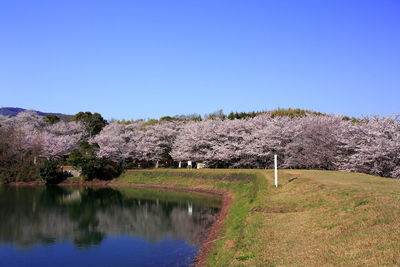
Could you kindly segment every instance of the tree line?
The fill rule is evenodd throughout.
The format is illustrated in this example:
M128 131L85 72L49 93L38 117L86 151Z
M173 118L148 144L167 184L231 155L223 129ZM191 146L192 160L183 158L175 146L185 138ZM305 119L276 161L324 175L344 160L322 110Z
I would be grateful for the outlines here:
M278 154L280 168L315 169L353 171L388 177L400 178L400 122L397 116L380 117L375 116L358 119L301 110L281 110L270 112L248 113L249 116L235 115L229 116L220 111L201 118L192 115L186 119L166 118L151 122L142 120L126 122L112 121L108 123L99 113L81 112L75 115L71 122L60 121L54 118L42 117L31 111L22 112L13 118L0 117L0 178L6 182L26 179L30 180L39 179L51 180L55 175L60 173L58 166L68 164L80 169L85 179L99 178L104 179L118 176L124 168L152 167L156 166L177 167L179 161L185 162L189 160L204 163L211 168L273 168L273 154Z

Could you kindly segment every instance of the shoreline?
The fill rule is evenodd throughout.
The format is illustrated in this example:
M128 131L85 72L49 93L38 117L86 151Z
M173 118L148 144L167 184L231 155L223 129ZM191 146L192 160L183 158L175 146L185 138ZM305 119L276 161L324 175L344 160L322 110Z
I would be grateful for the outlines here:
M206 236L202 241L198 252L194 259L195 266L207 266L206 262L209 257L212 248L215 242L219 240L217 238L223 227L229 211L229 207L231 206L233 199L232 195L228 192L210 189L177 187L169 186L163 186L140 184L118 183L114 182L118 180L109 180L111 181L79 182L73 182L54 184L57 186L88 186L111 187L127 187L140 188L155 189L177 191L186 191L198 193L204 193L222 196L222 206L217 219L208 230ZM35 182L13 182L6 185L12 186L46 186L46 184L34 181Z

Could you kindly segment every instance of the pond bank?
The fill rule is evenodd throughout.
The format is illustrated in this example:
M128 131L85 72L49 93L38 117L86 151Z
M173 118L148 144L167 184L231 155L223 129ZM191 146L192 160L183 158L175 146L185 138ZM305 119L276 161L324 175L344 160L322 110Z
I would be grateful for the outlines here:
M79 186L83 187L87 186L100 187L117 187L115 188L124 187L141 188L162 190L179 191L217 195L222 197L221 209L216 220L208 230L206 237L202 241L197 255L195 258L195 266L205 266L210 255L210 253L215 241L218 240L218 236L221 231L227 217L230 206L232 202L232 194L226 191L220 190L201 188L189 188L174 186L161 186L157 185L135 184L121 182L117 179L106 181L68 181L57 184L57 186ZM9 184L12 186L46 186L46 183L36 182L14 182Z
M278 175L279 188L274 187L274 170L246 170L208 169L188 171L172 169L168 170L128 171L122 175L118 182L126 183L189 188L198 188L229 192L232 198L228 213L222 228L214 241L204 265L213 266L282 266L305 265L311 266L322 265L400 265L400 247L399 242L400 230L400 209L400 180L389 179L357 173L348 173L333 171L291 170L279 170ZM238 179L243 176L247 179Z
M383 266L400 265L400 219L400 180L389 179L363 174L331 171L293 170L279 170L278 175L279 188L274 187L274 170L213 169L193 170L161 169L153 170L127 170L118 179L102 182L89 182L80 185L118 186L161 189L186 190L200 193L205 192L222 195L225 202L219 218L206 237L196 259L196 266L285 266L302 265L309 266L332 265L370 265Z
M203 239L202 244L199 250L198 254L195 259L195 266L205 266L210 255L211 250L221 231L227 217L229 209L233 199L231 194L225 191L221 191L208 189L194 188L188 188L168 186L159 186L139 184L119 183L110 183L105 186L116 187L132 187L136 188L157 189L165 190L182 191L187 191L197 193L202 193L213 194L218 195L222 197L222 206L217 219L208 231L207 236Z
M129 184L136 187L149 186L157 188L161 188L179 190L189 190L195 192L207 192L217 194L223 196L223 204L218 218L203 241L199 252L196 258L196 266L217 266L229 264L235 256L231 254L232 245L242 237L246 218L251 210L251 204L257 197L260 184L264 184L265 180L263 176L257 171L245 170L217 170L213 169L193 170L162 169L158 170L130 170L124 173L120 178L116 180L116 183ZM230 247L229 251L225 249L227 241Z

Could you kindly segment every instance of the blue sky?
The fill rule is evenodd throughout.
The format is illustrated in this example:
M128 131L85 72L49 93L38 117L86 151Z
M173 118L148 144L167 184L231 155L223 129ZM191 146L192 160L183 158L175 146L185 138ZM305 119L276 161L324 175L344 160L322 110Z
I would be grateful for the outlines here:
M125 1L112 0L0 1L0 105L74 114L80 111L100 112L106 119L155 118L166 115L208 113L221 109L226 113L233 111L267 110L279 107L296 107L330 113L338 113L353 116L372 114L388 115L400 112L400 0L296 1L236 1L232 0L170 1Z

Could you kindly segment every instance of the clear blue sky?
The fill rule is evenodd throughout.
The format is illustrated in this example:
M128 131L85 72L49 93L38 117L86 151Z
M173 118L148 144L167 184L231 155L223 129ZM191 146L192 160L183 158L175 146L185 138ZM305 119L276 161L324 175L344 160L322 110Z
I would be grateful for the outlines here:
M389 115L400 111L400 0L291 1L279 0L269 1L235 0L168 1L69 0L33 1L4 0L0 2L0 105L74 114L80 111L100 112L105 118L144 118L193 113L205 114L221 109L225 112L236 111L269 110L279 107L296 107L331 113L339 113L352 116L367 114Z

